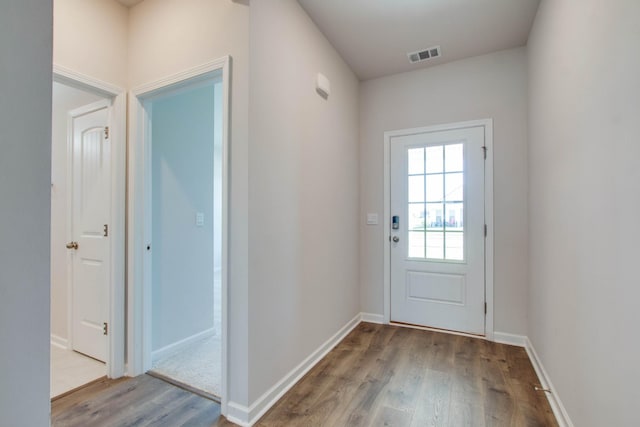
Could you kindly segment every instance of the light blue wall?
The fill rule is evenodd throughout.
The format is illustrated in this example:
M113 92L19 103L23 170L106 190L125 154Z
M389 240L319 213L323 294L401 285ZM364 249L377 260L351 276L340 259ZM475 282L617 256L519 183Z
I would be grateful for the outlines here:
M214 250L214 136L221 131L215 127L222 121L214 118L221 113L220 108L215 108L214 94L221 86L212 84L154 100L151 107L152 121L152 283L152 317L153 321L152 350L156 350L214 327L213 309ZM204 226L196 226L196 212L204 213Z

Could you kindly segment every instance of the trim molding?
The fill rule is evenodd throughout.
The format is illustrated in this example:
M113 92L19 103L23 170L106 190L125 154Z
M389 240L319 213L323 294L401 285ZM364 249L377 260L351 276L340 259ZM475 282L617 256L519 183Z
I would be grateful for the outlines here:
M242 427L250 427L251 425L248 420L249 416L249 409L247 406L241 405L233 401L229 401L227 405L227 414L226 416L227 420L233 423Z
M362 314L361 312L361 320L362 322L366 322L380 324L384 324L384 316L380 314L371 313L367 313L363 312Z
M230 326L228 310L229 228L229 206L230 164L229 158L231 138L230 127L232 59L229 55L140 86L130 91L129 102L129 138L128 151L129 171L127 183L128 197L127 222L130 232L127 236L128 248L127 295L128 299L127 348L128 372L130 376L139 375L150 367L152 356L150 345L150 316L151 309L150 292L150 252L145 249L150 241L150 223L149 219L151 177L149 164L150 150L149 115L143 104L153 97L183 89L187 86L198 85L213 79L221 79L222 89L222 189L221 194L222 216L221 297L221 343L222 351L221 414L227 416L229 372L228 361L233 355L229 354L228 333Z
M75 71L57 64L53 64L53 79L58 82L62 83L81 89L88 90L94 93L99 92L100 94L110 98L117 96L125 92L123 88Z
M230 56L225 56L217 59L177 73L137 87L132 90L133 95L140 98L148 98L153 96L169 87L175 88L185 86L190 86L199 81L205 81L211 79L211 73L221 72L227 65L230 61Z
M243 426L251 426L255 423L291 388L311 369L323 358L357 326L363 320L363 313L359 313L324 343L322 344L303 361L286 375L252 404L248 407L229 400L227 408L227 420Z
M126 178L127 166L126 149L126 92L123 88L53 63L52 72L53 81L97 95L110 101L109 110L109 125L111 129L112 150L111 159L110 227L111 235L109 248L110 256L109 278L108 319L110 332L108 341L107 374L109 378L119 378L125 374L125 261ZM73 340L71 310L67 316L67 326L69 333L68 348L72 347ZM67 300L71 308L71 274L69 274L67 284ZM67 269L70 269L69 256L67 253ZM70 148L69 134L67 140L67 152ZM72 229L69 225L70 218L67 218L68 231Z
M54 334L51 334L51 345L66 350L70 349L68 339L66 339Z
M528 337L524 337L525 341L525 348L534 368L542 387L551 391L550 393L545 393L558 423L560 427L574 427L574 426L561 400L546 371L543 366L542 362L538 356L531 341L530 341Z
M561 401L559 396L540 360L531 341L527 336L500 332L494 332L494 341L498 343L512 345L522 347L525 349L540 382L540 386L545 389L549 389L551 393L545 393L555 417L560 427L575 427Z
M526 348L527 338L526 336L520 335L501 332L494 332L494 337L493 341L497 343L505 344L510 345Z
M384 324L384 315L361 312L351 320L310 355L301 363L286 375L252 404L247 406L232 401L228 401L226 418L230 421L243 427L251 427L288 391L310 370L321 360L359 324L365 322ZM527 336L494 331L493 341L504 344L513 345L525 348L531 362L542 387L550 389L552 393L545 393L558 423L560 427L575 427L571 421L532 344Z
M191 344L196 341L215 334L215 330L213 327L178 341L156 350L152 351L152 363L154 363L158 360Z

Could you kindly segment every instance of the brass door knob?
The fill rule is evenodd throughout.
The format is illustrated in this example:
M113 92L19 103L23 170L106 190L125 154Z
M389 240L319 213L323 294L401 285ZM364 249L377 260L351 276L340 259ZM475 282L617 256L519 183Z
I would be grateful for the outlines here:
M73 241L66 244L66 246L67 249L73 249L77 250L78 248L78 243Z

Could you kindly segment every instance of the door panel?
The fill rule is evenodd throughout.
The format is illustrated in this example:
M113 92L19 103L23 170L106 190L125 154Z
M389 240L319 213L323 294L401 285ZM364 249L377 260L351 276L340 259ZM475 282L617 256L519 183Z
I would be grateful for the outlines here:
M484 274L484 127L476 127L391 137L391 214L394 219L391 234L391 321L400 322L484 335L484 303L485 299Z
M73 119L72 158L72 236L77 245L77 249L72 250L72 333L73 349L99 360L106 361L107 353L107 337L103 331L103 326L108 318L109 248L108 228L105 234L105 227L109 225L110 175L110 144L105 131L108 121L108 110L106 106L100 109Z

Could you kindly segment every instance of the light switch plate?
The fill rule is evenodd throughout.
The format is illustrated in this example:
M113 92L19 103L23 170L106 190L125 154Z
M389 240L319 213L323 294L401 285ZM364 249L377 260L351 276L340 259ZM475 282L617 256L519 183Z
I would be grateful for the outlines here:
M195 220L196 226L201 227L204 225L204 213L200 212L197 212L196 215L196 222Z
M367 216L367 225L377 225L378 223L378 214L376 213L368 213Z

